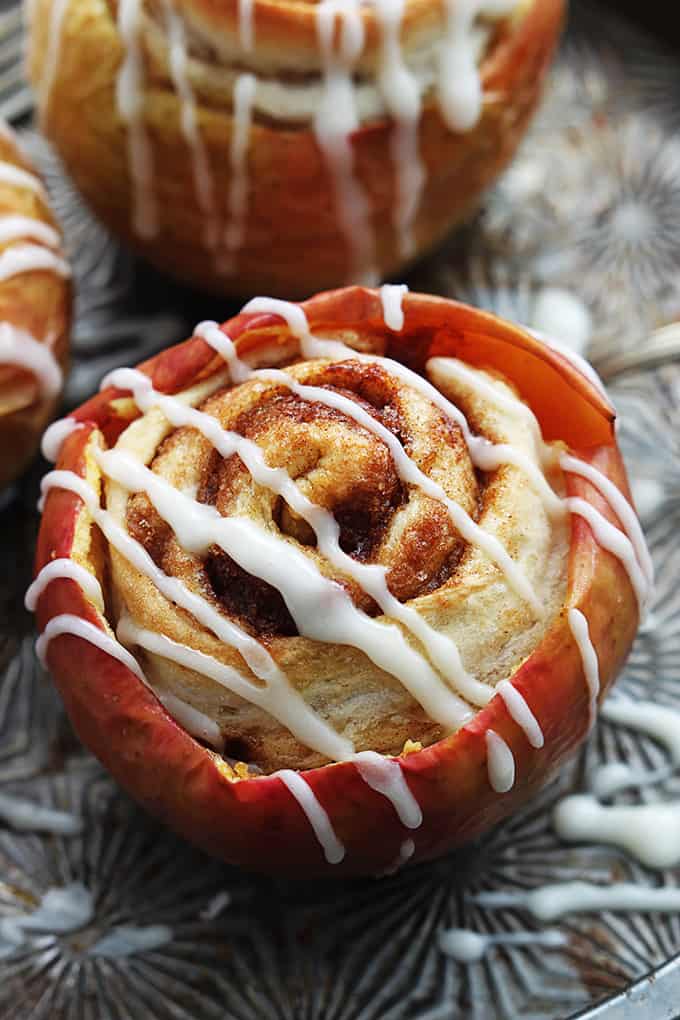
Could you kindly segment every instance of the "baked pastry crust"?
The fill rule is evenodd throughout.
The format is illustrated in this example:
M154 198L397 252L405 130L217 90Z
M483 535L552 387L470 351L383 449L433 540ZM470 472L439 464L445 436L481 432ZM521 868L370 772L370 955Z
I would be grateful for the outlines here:
M432 247L476 208L482 194L511 158L537 102L562 21L565 0L508 0L504 17L481 22L482 42L470 33L462 51L448 60L452 68L469 63L468 75L451 89L474 94L478 75L482 90L481 109L456 127L443 112L438 55L448 16L453 24L462 5L413 0L404 5L396 56L387 57L390 12L400 5L360 4L348 22L363 40L343 69L342 81L323 76L336 64L321 57L319 4L274 0L234 3L122 0L118 5L100 0L34 0L29 71L39 97L43 126L87 202L105 223L164 270L203 289L230 294L266 293L297 298L339 284L389 277ZM138 25L134 46L120 42L124 19ZM337 21L330 29L337 55L341 33Z
M614 413L599 389L569 361L519 328L460 304L422 295L400 296L397 316L389 293L353 288L319 296L299 307L264 300L220 329L203 325L192 339L121 375L75 414L52 480L48 476L33 595L48 661L79 734L128 789L190 839L235 863L258 870L300 875L377 873L397 859L407 836L418 859L437 855L486 829L529 797L588 733L597 703L618 672L633 640L648 574L613 428ZM333 512L352 563L338 557L324 538L324 519L314 515L315 548L290 479L315 508ZM385 612L374 615L363 565L385 565L396 606L375 585L369 592ZM276 677L252 657L252 638L289 680L284 710L274 696ZM487 539L494 534L528 583L534 602ZM514 763L509 786L493 762L499 739ZM287 365L288 381L251 373L262 365ZM458 507L455 528L441 511L447 496ZM224 636L212 612L243 629ZM380 643L369 645L366 634L389 624ZM345 343L351 351L319 346L319 337ZM226 387L224 359L240 379ZM249 678L250 688L236 686L235 667ZM346 513L348 492L363 520ZM406 490L394 499L394 469ZM450 668L457 647L466 669ZM274 860L268 833L279 832ZM383 656L400 645L399 662Z
M20 474L35 453L42 432L55 411L67 362L71 304L69 272L60 249L61 235L48 203L46 192L12 132L4 123L0 123L0 449L0 487Z

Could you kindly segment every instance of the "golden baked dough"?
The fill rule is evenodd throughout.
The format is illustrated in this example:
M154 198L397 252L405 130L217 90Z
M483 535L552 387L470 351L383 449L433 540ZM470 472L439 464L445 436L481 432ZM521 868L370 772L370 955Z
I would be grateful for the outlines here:
M251 868L291 874L322 873L342 862L341 874L376 872L396 860L410 827L415 857L433 856L491 825L533 792L590 730L600 700L627 655L651 586L651 563L631 504L613 425L615 416L596 380L520 328L452 302L387 286L378 291L356 288L326 293L300 305L260 298L227 324L201 323L190 340L158 355L136 370L116 369L99 392L48 438L64 435L55 473L44 478L45 508L29 605L39 613L40 644L79 734L120 780L148 806L208 850Z
M377 0L373 3L291 0L110 0L36 0L32 5L30 74L37 92L43 127L90 206L105 223L163 269L202 288L223 293L301 296L348 282L367 282L391 275L441 240L454 224L473 212L484 190L511 158L537 101L562 20L565 0L448 0Z
M70 316L70 273L61 251L61 236L49 206L45 189L7 125L0 123L0 487L17 476L35 453L40 436L56 407L62 386L63 372L67 363Z

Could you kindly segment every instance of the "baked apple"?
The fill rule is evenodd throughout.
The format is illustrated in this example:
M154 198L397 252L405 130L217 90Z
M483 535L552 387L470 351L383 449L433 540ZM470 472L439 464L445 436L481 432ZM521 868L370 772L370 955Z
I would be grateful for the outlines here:
M405 861L432 858L480 834L531 797L587 735L602 697L628 654L651 583L651 563L634 513L614 430L614 412L595 377L523 329L461 304L387 285L380 290L353 288L322 294L300 305L260 297L227 324L200 323L191 339L137 367L113 371L100 393L48 433L46 445L58 465L43 481L44 511L29 604L38 610L39 644L78 734L126 789L158 817L212 854L252 870L290 876L379 874Z

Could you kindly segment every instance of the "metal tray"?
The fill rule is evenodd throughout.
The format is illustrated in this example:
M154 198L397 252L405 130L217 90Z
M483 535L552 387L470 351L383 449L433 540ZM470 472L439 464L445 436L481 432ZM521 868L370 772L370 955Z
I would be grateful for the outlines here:
M533 926L516 909L484 910L471 898L480 890L518 889L574 878L677 883L677 873L650 873L620 852L597 845L563 845L551 830L551 807L565 792L581 788L592 763L620 758L658 765L664 757L652 742L601 722L581 755L531 805L477 844L435 863L412 867L394 878L341 884L294 885L251 877L207 859L142 814L75 741L55 694L34 658L32 627L21 600L30 576L37 484L45 465L38 464L3 500L0 521L0 792L82 815L83 832L71 837L19 832L0 821L0 919L27 911L48 888L81 881L92 894L93 914L75 933L39 935L0 959L0 1020L429 1020L592 1017L601 1020L680 1017L680 917L611 914L570 916L561 924L567 945L547 951L535 946L497 948L478 964L460 965L439 952L437 932L452 925L499 933ZM410 276L411 287L456 295L529 324L545 313L546 287L567 290L582 303L562 310L564 329L584 331L583 306L592 325L589 355L602 371L621 415L620 436L659 575L651 621L639 636L620 686L639 696L680 706L680 457L680 369L673 364L680 347L680 276L680 65L653 40L602 7L575 3L569 30L543 106L513 167L495 188L478 218ZM198 319L228 317L234 306L168 285L124 252L89 218L46 144L27 125L31 99L20 77L20 13L12 6L0 15L0 112L23 125L24 139L45 176L64 227L79 286L74 364L65 401L69 407L90 393L104 372L181 339ZM102 939L121 924L163 934L162 945L115 956L100 953ZM666 791L678 794L680 779L671 778Z

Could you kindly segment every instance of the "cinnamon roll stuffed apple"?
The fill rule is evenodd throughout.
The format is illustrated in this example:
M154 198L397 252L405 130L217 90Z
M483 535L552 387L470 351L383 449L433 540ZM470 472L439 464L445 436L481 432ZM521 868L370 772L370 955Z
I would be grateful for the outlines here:
M520 328L463 305L389 286L376 290L353 288L322 294L300 305L259 297L227 324L201 323L190 340L133 369L115 370L98 395L48 432L46 445L58 462L43 482L44 510L29 604L38 614L40 648L78 733L124 786L156 815L211 853L250 869L295 876L382 873L402 862L433 857L481 833L530 797L590 731L598 704L628 654L651 583L651 564L633 508L614 432L614 413L595 377Z
M0 119L0 488L15 478L35 454L41 435L54 412L61 390L66 361L70 318L70 270L61 250L61 236L49 206L45 188L24 154L10 128Z
M271 0L230 0L217 4L201 0L34 0L31 4L29 72L37 94L44 129L89 205L110 228L167 272L214 292L299 297L350 282L363 283L393 274L435 244L477 205L482 193L511 158L538 99L564 13L564 0Z

